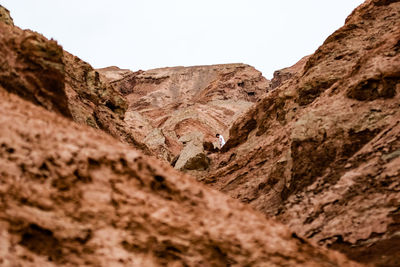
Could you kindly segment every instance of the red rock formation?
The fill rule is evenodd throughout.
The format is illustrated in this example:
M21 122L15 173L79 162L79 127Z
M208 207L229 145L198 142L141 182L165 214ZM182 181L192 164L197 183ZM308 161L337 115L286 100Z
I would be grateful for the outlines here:
M36 34L5 27L0 23L2 37L0 51L4 57L0 90L0 262L2 266L223 266L231 265L242 266L359 266L338 253L316 248L295 235L282 224L267 219L262 215L216 191L211 190L155 159L142 155L140 151L122 143L101 131L75 122L65 116L71 105L72 116L79 119L82 114L91 114L91 110L103 106L110 107L103 100L113 101L115 95L102 86L90 66L71 55L65 54L65 73L57 45ZM19 40L27 41L32 48L21 53ZM10 73L12 82L4 82L6 73ZM61 90L66 82L66 94ZM54 72L62 74L47 77ZM75 109L83 108L81 115ZM53 92L51 84L58 90ZM83 102L73 102L79 98ZM62 103L55 101L59 97ZM19 57L14 54L19 50Z
M8 10L2 6L0 4L0 22L3 22L9 25L13 26L14 24L12 17L11 18L10 14L9 10Z
M101 73L102 77L106 82L110 82L120 80L129 75L133 72L128 69L121 69L116 66L111 66L105 68L97 69L98 72Z
M124 118L128 105L123 96L105 83L100 80L98 71L96 71L87 63L65 51L64 50L63 62L65 66L65 89L68 100L68 106L71 112L74 121L94 127L102 130L114 137L141 150L148 155L153 154L151 150L146 145L139 141L141 136L139 132L126 124Z
M0 56L3 60L0 69L0 83L5 89L49 110L57 112L79 123L83 123L102 130L119 139L143 151L148 155L152 153L148 147L137 140L138 132L128 127L123 120L127 105L125 99L117 92L99 80L99 75L89 64L66 52L54 41L49 41L40 34L13 26L8 11L0 7L1 21L6 23L0 22Z
M305 56L299 61L294 65L290 67L275 71L273 75L273 79L271 81L271 90L272 90L282 85L282 84L290 79L294 78L296 75L301 74L304 67L310 56Z
M240 64L227 64L223 65L163 68L146 71L140 71L129 74L124 70L112 67L98 70L105 81L107 81L127 98L129 106L125 116L125 122L132 127L142 132L144 142L154 149L159 149L158 156L172 161L175 156L180 154L183 148L179 138L189 134L198 132L204 134L197 146L199 150L203 149L202 141L215 142L215 133L229 134L226 131L235 119L266 93L269 83L258 71L248 65Z
M294 235L284 225L265 219L262 215L216 191L211 190L156 160L142 155L131 147L123 144L99 131L73 122L23 100L0 87L0 173L1 177L0 194L0 263L4 266L162 266L224 266L228 265L245 266L357 266L338 253L317 249Z
M230 130L230 137L221 154L213 158L212 170L204 180L216 188L251 205L255 208L277 218L291 227L301 236L308 238L314 243L340 250L353 259L382 266L399 266L400 242L399 236L400 200L399 182L400 172L400 111L399 107L400 99L400 1L369 0L356 9L347 19L345 25L330 36L324 43L307 61L300 73L272 91L236 122Z
M0 57L3 61L0 65L0 85L10 92L15 93L28 100L34 103L42 106L50 110L58 112L67 117L71 117L64 89L64 66L62 62L63 54L62 48L54 41L50 41L38 34L28 30L24 31L2 20L0 23ZM0 5L1 14L6 13Z

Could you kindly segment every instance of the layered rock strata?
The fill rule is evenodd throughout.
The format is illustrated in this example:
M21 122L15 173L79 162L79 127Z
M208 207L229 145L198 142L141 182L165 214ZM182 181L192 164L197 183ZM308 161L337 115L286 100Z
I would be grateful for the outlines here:
M106 132L122 141L142 150L147 154L152 154L151 150L145 145L137 140L138 133L133 129L128 127L124 121L125 112L128 106L126 100L119 93L100 81L98 73L87 63L63 50L54 40L50 41L38 33L28 30L22 30L8 22L13 20L5 16L9 14L4 8L0 8L1 13L0 32L0 56L2 60L0 67L0 83L5 89L49 110L54 111L79 123L83 123Z
M184 145L179 139L187 134L200 133L204 136L195 149L201 150L204 142L216 143L215 133L220 133L227 136L227 130L236 119L251 106L265 95L269 87L270 82L263 77L260 72L245 64L226 64L222 65L162 68L145 71L129 72L112 67L97 70L108 84L125 96L129 105L125 117L125 122L142 133L142 140L152 148L158 151L157 156L171 161L183 151Z

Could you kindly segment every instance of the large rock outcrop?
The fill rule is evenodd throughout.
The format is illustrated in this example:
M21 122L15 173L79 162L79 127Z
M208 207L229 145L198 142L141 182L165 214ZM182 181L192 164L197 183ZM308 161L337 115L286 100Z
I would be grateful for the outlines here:
M141 150L148 155L155 154L145 144L139 141L141 137L140 132L133 128L128 126L124 120L125 114L128 107L128 103L124 97L110 86L100 80L100 75L87 63L65 51L62 59L65 66L65 89L68 101L68 106L74 121L82 124L86 124L92 127L100 129L123 142L131 145Z
M2 6L0 4L0 22L2 22L7 24L13 26L14 24L12 17L11 18L10 14L9 10L8 10Z
M49 41L43 36L28 30L24 31L2 20L0 23L0 57L3 61L0 65L0 85L8 91L19 95L24 98L49 110L54 111L71 118L71 114L68 107L68 103L64 88L64 76L63 49L54 41ZM1 12L4 13L4 9L0 7Z
M142 133L142 140L152 148L158 150L158 157L171 160L182 152L183 145L178 139L185 135L197 132L202 133L204 137L198 149L202 150L202 142L216 142L215 134L220 133L227 135L226 129L244 112L266 93L269 87L269 81L264 78L259 71L245 64L227 64L221 65L163 68L129 73L125 70L121 70L115 67L111 67L98 70L103 80L125 96L129 104L125 117L126 123Z
M278 70L274 72L273 77L271 81L271 90L272 90L280 86L285 82L286 82L291 79L298 78L296 75L299 75L303 69L310 56L305 56L295 64L293 66Z
M261 214L218 192L211 190L156 160L142 155L136 150L101 132L89 127L77 124L63 117L23 100L0 87L0 172L1 176L0 195L0 263L4 266L224 266L281 266L285 265L308 266L357 266L338 253L318 249L292 234L284 225L264 218Z
M123 119L128 105L122 95L106 84L101 82L98 73L87 63L63 50L54 40L50 41L38 33L27 30L22 30L7 21L7 17L2 13L10 15L0 6L1 19L0 24L0 56L3 60L0 69L0 83L5 89L49 110L57 112L79 123L83 123L106 132L122 141L142 150L147 154L152 154L151 150L144 144L138 141L139 133L126 125Z
M5 266L229 266L360 266L339 253L316 248L294 234L285 225L266 219L263 215L220 193L210 189L155 159L145 156L138 150L92 127L75 123L71 118L83 118L75 109L82 108L87 115L100 106L107 106L117 116L122 115L103 100L110 100L114 108L119 97L100 85L95 72L85 63L67 54L63 57L59 46L37 34L7 27L0 23L2 37L0 51L4 57L1 71L0 102L0 265ZM33 50L20 49L26 41ZM6 74L10 74L11 83L5 82ZM68 60L73 60L75 65L69 65ZM84 102L73 102L81 97ZM48 77L53 72L61 74ZM65 94L63 85L67 85Z
M235 123L230 130L229 139L223 149L224 153L214 157L211 170L205 178L205 182L269 215L274 216L291 227L301 236L309 238L312 242L342 251L355 260L372 263L381 266L398 266L400 261L400 227L400 191L399 187L400 167L399 149L400 145L400 1L368 0L354 11L347 19L345 25L330 36L318 50L308 58L302 69L294 76L270 92L267 97L259 102Z

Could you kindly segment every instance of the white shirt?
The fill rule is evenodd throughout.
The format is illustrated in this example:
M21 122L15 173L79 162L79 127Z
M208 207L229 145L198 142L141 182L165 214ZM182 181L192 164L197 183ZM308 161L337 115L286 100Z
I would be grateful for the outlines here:
M221 148L224 146L225 142L225 141L222 135L219 135L219 139L220 147Z

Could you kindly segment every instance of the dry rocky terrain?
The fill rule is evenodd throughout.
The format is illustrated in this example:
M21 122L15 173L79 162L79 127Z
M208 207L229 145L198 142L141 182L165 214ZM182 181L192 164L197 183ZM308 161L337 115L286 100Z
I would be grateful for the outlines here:
M98 70L103 81L125 97L128 104L124 121L133 129L140 132L138 138L156 152L156 156L171 162L175 159L177 169L187 170L208 169L208 164L202 143L208 143L210 148L217 147L215 135L219 133L228 136L228 129L239 116L265 95L271 83L263 77L260 72L245 64L226 64L221 65L163 68L145 71L131 72L113 67ZM194 164L189 164L191 159ZM198 160L192 160L197 156Z
M2 60L0 73L0 265L5 266L288 266L359 266L339 253L317 248L294 234L283 224L267 219L261 214L225 195L197 182L193 178L175 170L163 161L144 155L145 147L140 147L136 141L125 138L126 126L124 119L127 106L119 93L100 81L98 74L86 63L67 53L54 41L49 41L38 33L22 30L3 19L8 12L1 6L0 53Z
M400 0L367 0L348 17L344 26L336 31L311 55L305 57L293 66L275 72L270 82L251 66L240 64L163 68L137 72L111 67L95 70L87 63L63 50L61 46L37 33L15 27L8 11L0 5L0 181L0 266L364 266L400 266ZM216 144L215 133L222 133L228 141L220 151Z
M380 266L400 266L400 62L400 1L369 0L356 9L347 19L345 25L332 34L314 54L304 59L293 67L277 73L272 81L274 89L264 98L234 123L230 130L229 139L221 154L212 155L211 171L203 175L204 182L286 224L299 235L310 240L315 244L339 250L355 260Z

